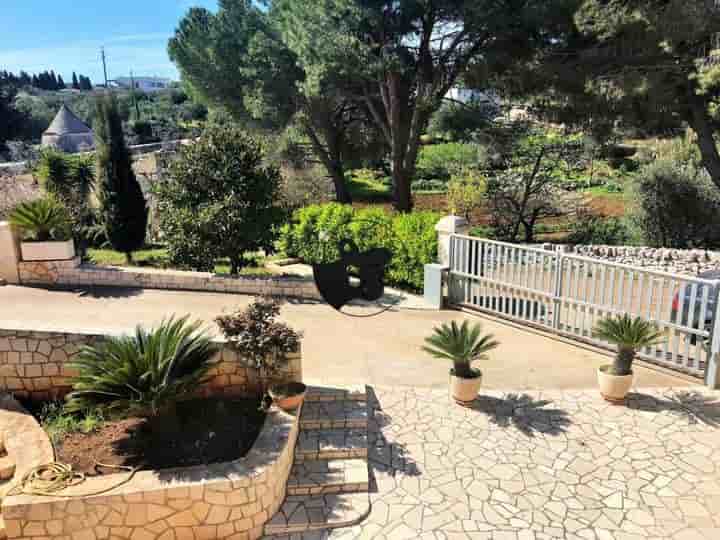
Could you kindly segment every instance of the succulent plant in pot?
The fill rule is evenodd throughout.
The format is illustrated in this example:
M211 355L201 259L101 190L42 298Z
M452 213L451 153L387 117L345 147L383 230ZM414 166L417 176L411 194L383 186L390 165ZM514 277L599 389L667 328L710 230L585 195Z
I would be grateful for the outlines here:
M71 222L69 213L64 205L51 195L18 204L9 215L9 223L21 232L22 238L21 249L24 261L71 259L75 255L71 232Z
M231 346L235 349L246 364L258 372L259 392L264 401L267 396L279 407L285 410L295 409L301 404L307 388L301 382L289 381L281 377L281 372L289 364L289 354L299 352L302 334L284 323L276 320L281 308L280 301L269 297L258 297L246 308L216 318L217 323Z
M453 367L450 371L453 398L461 405L466 405L475 400L482 382L482 372L471 365L475 362L488 359L488 352L496 348L499 344L492 334L483 334L480 323L471 326L467 320L460 325L455 321L435 328L432 336L426 338L423 350L435 357L452 361Z
M616 317L610 317L599 320L593 331L594 337L617 346L617 353L613 364L604 365L598 368L598 379L600 391L604 398L610 401L620 401L624 400L633 383L633 375L632 364L639 350L655 345L663 341L666 335L654 324L639 317L633 318L627 314Z

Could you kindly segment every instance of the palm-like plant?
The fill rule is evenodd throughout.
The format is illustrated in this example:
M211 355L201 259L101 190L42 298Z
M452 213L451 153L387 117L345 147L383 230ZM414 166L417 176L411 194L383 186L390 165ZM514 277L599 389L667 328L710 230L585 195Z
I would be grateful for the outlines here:
M621 376L630 375L632 371L632 364L638 350L660 343L666 335L654 324L644 320L639 317L633 318L627 314L617 317L609 317L598 321L594 329L593 334L596 338L617 345L618 351L614 362L611 368L611 374Z
M9 216L10 223L30 236L34 241L66 240L70 238L70 219L66 207L53 197L48 196L20 203L12 211Z
M445 323L434 329L434 334L425 339L426 345L422 349L437 358L446 359L453 361L453 374L457 377L467 379L476 377L479 373L471 367L473 362L488 359L487 353L499 345L492 334L483 334L481 324L476 324L471 327L468 321L464 321L460 326L455 320L449 324Z
M165 320L155 329L148 331L138 325L134 335L110 338L95 347L85 346L70 364L80 373L73 380L73 390L67 397L67 406L69 410L101 409L122 414L146 417L151 421L166 416L173 417L174 405L179 399L192 393L204 382L213 357L218 352L218 348L201 328L201 322L188 323L188 316L178 319L172 318Z

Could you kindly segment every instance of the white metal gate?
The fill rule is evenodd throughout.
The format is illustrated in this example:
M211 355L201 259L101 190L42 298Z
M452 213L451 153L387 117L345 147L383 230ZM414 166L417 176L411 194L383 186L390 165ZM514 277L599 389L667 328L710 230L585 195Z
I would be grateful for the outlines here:
M702 377L708 364L710 338L717 311L720 282L655 271L584 257L460 235L451 235L448 292L451 303L482 310L521 322L545 328L557 333L607 348L611 345L594 338L592 330L598 319L626 312L653 322L666 332L666 339L658 346L641 350L640 357L667 367Z

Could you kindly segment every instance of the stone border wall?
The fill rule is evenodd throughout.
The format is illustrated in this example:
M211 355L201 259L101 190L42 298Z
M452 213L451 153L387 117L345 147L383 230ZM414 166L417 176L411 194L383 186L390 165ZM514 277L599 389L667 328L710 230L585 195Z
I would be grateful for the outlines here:
M104 339L104 335L63 332L48 332L21 330L0 330L0 391L8 391L19 397L40 400L61 398L70 391L70 379L76 374L67 364L83 345L93 345ZM245 366L236 352L225 341L217 340L222 348L214 360L214 365L211 369L209 382L197 391L200 396L220 395L241 397L255 394L261 381L257 370ZM290 355L288 365L279 374L278 381L302 381L302 368L301 351Z
M62 497L44 497L21 495L4 498L2 512L9 540L198 540L256 540L262 536L264 524L278 511L285 497L287 480L294 460L294 449L298 434L299 414L295 416L274 409L269 412L262 430L250 452L242 459L215 465L139 472L128 482L105 493L87 496L83 495L110 488L127 477L124 473L88 478L81 484L65 489Z
M697 249L656 248L643 246L576 245L564 244L541 244L543 249L588 257L615 263L631 265L651 270L695 276L699 273L710 270L720 270L720 252ZM529 247L538 247L536 244Z
M24 285L69 287L78 286L105 286L156 289L187 290L305 298L320 301L322 299L312 279L299 276L255 277L236 277L204 272L181 271L122 267L106 267L84 264L77 258L64 261L18 262L19 282Z

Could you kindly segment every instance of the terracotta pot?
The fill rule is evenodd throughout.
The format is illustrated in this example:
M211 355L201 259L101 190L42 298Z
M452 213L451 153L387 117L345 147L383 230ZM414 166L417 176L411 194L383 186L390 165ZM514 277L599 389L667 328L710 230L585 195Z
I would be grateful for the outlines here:
M473 402L477 397L480 388L482 383L482 373L478 371L474 372L476 376L472 378L462 378L454 375L454 370L450 371L452 391L452 395L457 403L466 406Z
M272 398L275 405L281 409L287 411L297 409L303 402L307 388L305 384L297 382L291 382L271 386L268 392Z
M608 372L613 367L610 365L605 365L598 368L598 381L601 395L608 401L623 401L632 386L634 376L632 373L628 375L614 375Z

